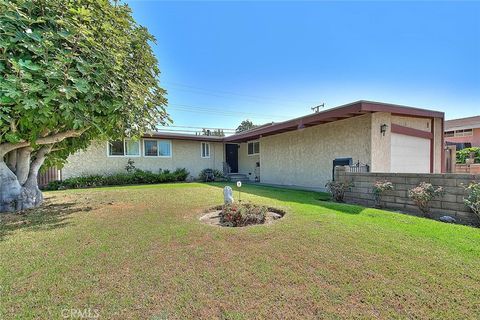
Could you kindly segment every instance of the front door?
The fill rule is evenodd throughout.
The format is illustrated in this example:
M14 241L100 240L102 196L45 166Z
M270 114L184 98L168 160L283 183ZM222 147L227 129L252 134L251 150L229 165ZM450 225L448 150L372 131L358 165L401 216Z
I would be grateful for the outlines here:
M236 144L226 144L226 163L230 166L231 172L232 173L238 173L238 145Z

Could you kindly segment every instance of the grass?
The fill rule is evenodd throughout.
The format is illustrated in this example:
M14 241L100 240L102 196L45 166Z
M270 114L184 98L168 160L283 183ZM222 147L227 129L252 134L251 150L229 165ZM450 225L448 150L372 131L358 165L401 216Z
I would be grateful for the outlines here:
M205 225L197 220L205 209L221 203L223 196L220 184L202 184L190 183L58 191L45 193L47 201L44 207L19 216L3 216L0 228L0 319L58 319L76 312L88 312L101 318L134 319L220 318L226 319L277 318L320 318L325 319L356 318L427 318L478 319L480 312L480 230L466 226L452 225L406 215L325 201L325 195L319 193L248 185L243 187L242 199L287 210L286 216L272 225L241 228L222 228Z

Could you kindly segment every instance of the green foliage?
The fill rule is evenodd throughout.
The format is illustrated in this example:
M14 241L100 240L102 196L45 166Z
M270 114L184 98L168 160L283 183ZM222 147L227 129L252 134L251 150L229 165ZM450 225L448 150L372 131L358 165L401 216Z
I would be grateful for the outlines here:
M443 196L444 192L442 187L435 188L432 184L426 182L422 182L416 187L408 190L408 197L414 201L414 202L423 214L428 217L430 216L430 202L436 198Z
M476 216L480 219L480 182L471 182L468 186L464 187L468 194L464 199L464 201L465 205L469 207Z
M71 189L107 186L121 185L144 184L152 184L185 181L189 174L189 172L184 168L179 168L172 172L168 170L160 170L159 173L154 173L137 169L132 172L118 173L110 175L94 175L69 178L62 181L54 181L49 183L45 189L48 190Z
M344 198L345 192L347 192L352 186L352 184L348 182L330 181L325 185L327 190L331 193L334 200L338 202L344 202Z
M465 164L467 159L469 159L471 153L474 153L474 162L476 163L480 163L480 147L473 147L469 148L466 148L456 152L456 162L460 164Z
M388 191L390 191L394 189L393 183L387 180L384 180L380 181L376 181L373 186L373 192L375 204L377 207L381 207L381 198L384 193Z
M130 157L127 162L127 166L126 164L125 169L128 173L134 172L135 170L134 159L133 161Z
M0 143L27 141L34 146L39 138L71 130L86 131L79 137L71 138L56 144L55 149L50 155L46 165L62 163L69 154L87 146L92 139L103 137L120 138L126 135L136 136L170 120L164 108L166 104L165 91L158 84L159 69L150 44L156 39L144 28L134 21L129 7L116 1L102 0L95 1L89 0L39 0L35 1L15 0L0 0Z
M222 171L216 169L212 169L206 168L208 169L203 169L200 173L198 179L202 181L206 181L207 177L207 172L208 170L212 171L214 176L215 180L224 179L225 179L225 176Z
M232 204L227 204L222 207L222 211L220 213L220 223L226 226L237 227L245 226L253 224L260 224L265 222L266 214L268 209L264 206L260 206L249 203L234 203Z
M253 124L253 122L247 119L247 120L242 121L240 125L236 128L236 133L238 133L255 128L258 125Z

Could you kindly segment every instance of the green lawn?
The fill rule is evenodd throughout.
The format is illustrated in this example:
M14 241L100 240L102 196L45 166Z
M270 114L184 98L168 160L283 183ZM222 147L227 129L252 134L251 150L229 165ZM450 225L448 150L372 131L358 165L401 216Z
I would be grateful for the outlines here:
M222 228L201 224L198 219L204 210L223 201L222 185L191 183L46 192L46 203L43 208L22 216L3 216L0 228L0 319L56 319L79 310L104 319L157 319L210 318L237 319L268 318L315 318L328 319L351 318L425 318L478 319L480 315L480 229L446 224L416 217L356 206L319 201L320 193L256 186L243 186L242 199L287 210L286 216L272 225L241 228Z

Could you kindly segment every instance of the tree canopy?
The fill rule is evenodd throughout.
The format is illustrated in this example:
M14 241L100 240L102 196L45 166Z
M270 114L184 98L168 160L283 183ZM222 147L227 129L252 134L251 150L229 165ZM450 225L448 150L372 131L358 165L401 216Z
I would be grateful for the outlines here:
M169 121L165 108L167 100L165 90L160 87L158 79L160 73L157 60L150 45L155 40L148 30L135 22L128 6L107 0L35 0L0 0L0 162L6 161L12 173L18 174L19 165L17 156L22 152L28 154L31 162L38 158L52 162L62 162L72 153L87 146L92 139L103 138L120 138L124 136L137 136Z
M236 128L236 133L238 133L255 128L258 125L253 124L253 122L247 119L245 120L243 120L240 125Z

